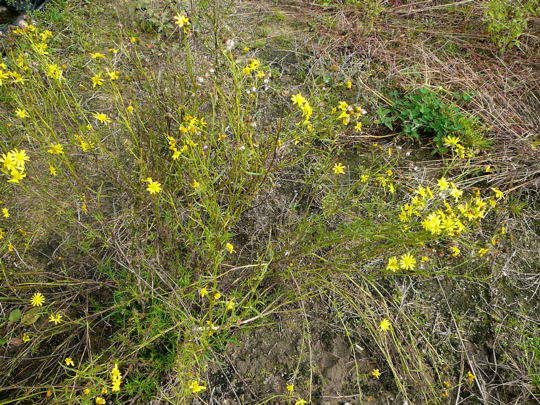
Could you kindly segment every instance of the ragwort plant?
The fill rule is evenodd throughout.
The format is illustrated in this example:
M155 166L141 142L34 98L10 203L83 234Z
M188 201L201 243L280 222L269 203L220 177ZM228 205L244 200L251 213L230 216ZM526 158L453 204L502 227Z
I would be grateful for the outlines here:
M196 28L186 11L172 17L174 38L182 43L182 63L175 62L176 69L157 73L146 66L144 50L137 37L123 37L105 49L88 49L81 66L66 66L55 56L59 43L52 32L32 25L14 30L17 40L0 66L2 92L2 192L6 197L0 231L4 299L9 309L3 344L9 343L2 381L9 396L18 401L49 397L57 403L104 404L108 402L161 400L172 404L207 395L212 382L207 371L213 353L221 351L237 330L256 326L306 297L333 294L335 307L346 306L360 328L354 328L351 319L339 319L352 338L358 329L372 340L372 350L381 361L372 378L388 375L404 397L430 402L442 401L451 389L474 380L474 372L450 374L426 332L386 296L384 281L396 277L425 277L449 273L445 263L452 263L452 277L477 277L466 264L489 256L506 233L503 227L486 242L480 224L505 197L497 188L484 193L460 188L458 179L439 178L435 183L415 184L396 170L401 153L390 146L372 145L371 158L358 165L345 151L340 138L345 134L361 134L367 110L350 99L328 105L324 94L289 93L289 111L277 119L266 119L264 107L272 80L271 69L246 50L240 57L227 47L216 48L212 64L197 66L192 34ZM278 192L288 199L281 220L259 232L245 221ZM302 404L315 400L310 392L300 396L292 384L278 400ZM461 152L459 138L439 138L462 159L470 158ZM37 358L32 376L25 373L29 357ZM426 341L426 350L419 350L415 341ZM289 286L292 279L300 292Z

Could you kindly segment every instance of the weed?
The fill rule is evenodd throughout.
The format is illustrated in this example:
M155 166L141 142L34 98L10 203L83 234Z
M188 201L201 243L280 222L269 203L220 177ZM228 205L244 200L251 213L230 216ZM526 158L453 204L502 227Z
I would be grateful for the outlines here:
M484 7L484 20L487 25L487 30L493 42L498 46L501 51L519 45L521 37L525 34L529 21L536 15L538 15L539 5L538 0L515 1L507 0L488 0Z
M390 107L379 107L377 111L378 118L377 122L383 124L391 130L398 126L408 138L418 141L425 139L434 143L435 148L442 153L448 151L444 141L445 137L459 137L466 147L470 149L469 153L475 153L489 145L482 135L483 130L477 118L462 111L456 104L445 101L435 92L428 88L419 88L406 93L395 91L389 92ZM465 98L469 100L470 96L465 94Z

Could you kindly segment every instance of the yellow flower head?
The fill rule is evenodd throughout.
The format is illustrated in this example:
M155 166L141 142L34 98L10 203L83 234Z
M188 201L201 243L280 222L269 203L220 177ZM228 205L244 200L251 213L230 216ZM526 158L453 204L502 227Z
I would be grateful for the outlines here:
M111 120L106 114L102 113L94 113L93 116L95 119L102 123L103 123L107 124L111 122Z
M439 179L437 183L438 183L439 189L442 191L449 189L450 183L443 177Z
M62 145L58 143L54 144L51 144L49 149L46 151L51 154L60 155L64 153L64 150Z
M481 258L482 257L486 254L488 253L489 249L485 248L482 248L478 250L478 254Z
M395 256L388 259L388 263L386 269L387 270L395 271L399 269L397 256L396 258Z
M174 17L175 24L179 27L186 27L190 25L190 21L188 17L187 17L185 13L177 13Z
M499 200L503 198L504 198L504 193L498 189L494 188L491 188L491 190L495 193L495 197L498 201Z
M66 365L69 366L74 367L74 363L71 357L68 357L64 360Z
M15 112L16 117L23 119L29 117L29 116L28 112L24 109L18 108Z
M191 380L188 382L188 386L192 393L194 394L198 394L198 393L206 390L206 386L202 385L196 380Z
M286 388L288 392L292 392L296 389L295 388L293 384L288 384L287 383Z
M148 186L146 190L151 194L155 194L161 192L162 190L161 184L159 182L155 181L154 181L150 178L147 179L148 185Z
M461 252L459 248L455 246L451 246L450 249L452 253L453 258L454 257L457 257Z
M371 374L373 374L371 375L377 379L381 376L381 374L379 370L380 369L374 369Z
M405 253L407 254L402 255L400 259L400 268L406 270L414 270L416 263L416 259L409 253Z
M63 316L59 313L55 314L51 314L49 318L49 322L53 323L56 325L60 324Z
M344 174L345 172L345 166L340 163L336 163L333 168L333 170L334 174L338 175L340 174Z
M385 332L389 330L391 326L391 325L390 321L386 318L383 318L380 323L379 326L379 328L380 330Z
M114 81L119 79L119 73L121 72L115 71L111 71L107 72L109 79L109 80Z
M106 400L104 398L100 397L96 397L95 399L95 403L98 405L102 405L106 404Z
M94 75L91 79L92 83L92 87L95 88L96 86L100 86L103 85L104 81L101 73Z
M120 387L122 380L122 376L117 364L113 364L115 365L111 371L111 390L112 392L116 392L120 391Z
M230 243L226 243L225 248L228 250L230 254L235 253L236 253L236 250L235 250L233 245Z
M35 293L34 293L30 301L31 305L34 307L42 306L45 301L45 299L43 295L39 292Z

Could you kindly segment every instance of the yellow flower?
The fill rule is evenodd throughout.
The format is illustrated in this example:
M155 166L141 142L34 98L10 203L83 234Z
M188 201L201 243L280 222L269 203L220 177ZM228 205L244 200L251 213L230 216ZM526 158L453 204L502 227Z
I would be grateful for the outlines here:
M120 387L122 380L122 376L117 364L113 364L115 365L111 371L111 390L112 392L116 392L120 391Z
M488 253L489 249L485 248L482 248L478 250L478 254L481 258L482 257L487 253Z
M235 253L236 253L236 250L235 250L233 245L230 243L226 243L225 248L228 250L230 254Z
M208 295L208 291L206 287L203 287L203 288L199 290L199 295L202 297L204 297Z
M95 146L93 142L82 139L84 138L78 137L77 138L79 142L79 146L82 150L83 152L85 151L92 150L94 147Z
M206 386L199 384L200 383L196 380L191 380L188 382L188 386L192 393L196 394L198 393L206 390Z
M26 174L16 169L12 169L10 175L11 173L11 179L8 180L8 183L17 183L26 177Z
M47 67L46 72L47 76L56 80L60 80L62 77L62 69L56 65L54 64L48 64Z
M95 52L90 55L92 59L102 59L106 57L106 55L102 53L98 52Z
M357 131L361 131L362 129L362 122L358 121L355 125L354 129ZM391 150L390 148L389 151ZM390 152L389 153L390 155Z
M43 304L45 301L45 299L43 295L39 292L35 293L34 293L30 301L31 305L34 307L43 306Z
M24 334L23 332L22 339L23 343L26 343L30 341L31 339L29 334L25 332Z
M498 201L499 200L503 198L504 198L504 193L498 189L494 188L491 188L491 190L495 193L495 197Z
M475 375L470 371L468 371L467 376L468 380L472 382L473 381L476 379Z
M84 394L87 395L90 393L90 389L89 388L85 388L83 391Z
M396 258L395 256L388 259L388 263L386 269L387 270L395 271L399 269L397 256Z
M111 120L106 114L102 113L94 113L93 116L96 119L100 122L103 123L107 124L111 122Z
M429 257L425 256L424 255L421 259L421 262L427 262L429 261Z
M91 79L92 83L92 87L95 88L96 86L100 86L103 85L104 81L101 73L94 75Z
M3 208L2 210L2 214L4 217L5 218L9 218L10 216L9 210L7 208Z
M451 136L447 136L443 138L443 144L446 146L453 147L457 147L459 145L460 141L461 140L457 137Z
M63 316L59 313L58 313L55 315L51 314L49 318L49 322L53 323L56 325L60 324Z
M389 330L391 326L391 325L390 321L386 318L383 318L380 323L379 326L379 328L380 330L385 332Z
M301 398L296 400L294 405L306 405L307 403L307 401Z
M114 54L117 54L118 53L118 49L112 48L110 48L107 50Z
M380 369L374 369L371 374L377 379L379 379L379 378L381 374L379 370Z
M190 24L189 18L187 17L185 13L177 13L174 17L175 23L178 27L182 27L189 26Z
M400 259L400 268L406 270L414 270L416 263L416 259L409 253L405 253L407 254L402 255Z
M340 174L344 174L345 172L345 166L340 163L336 163L333 168L333 170L334 174L338 175Z
M16 108L15 114L17 118L23 119L29 117L29 115L25 109L19 109L21 108L17 109Z
M32 44L32 49L37 53L41 55L47 55L49 54L46 49L47 49L47 43L43 42L38 43Z
M126 107L126 111L130 114L133 114L134 111L134 107L130 105Z
M437 183L438 183L439 189L442 191L449 189L450 183L443 177L439 179Z
M293 384L290 384L286 385L286 388L288 392L292 392L296 389L295 388Z
M197 180L193 179L191 186L195 189L199 188L200 187L200 183Z
M310 119L312 115L313 111L306 98L305 98L299 93L291 96L291 100L294 104L298 106L302 112L302 116L305 118L302 124L306 125L311 128ZM247 74L251 73L251 70L256 68L251 65L256 65L257 67L261 63L256 59L252 59L252 64L244 69L244 73ZM254 63L255 60L259 63Z
M107 72L108 77L109 75L109 80L114 81L119 79L119 73L121 72L115 71L109 71L111 72Z
M57 171L55 167L51 166L49 166L49 171L52 176L57 176Z
M57 143L58 144L51 144L49 149L46 151L51 154L60 155L64 153L64 150L62 145Z
M450 183L451 188L449 194L453 197L454 197L456 201L460 199L463 194L463 191L458 189L456 185L452 182L453 183Z
M44 30L40 35L41 40L44 42L48 40L48 38L52 37L53 35L51 31L49 30Z
M221 299L221 294L218 292L214 293L214 297L213 295L214 300L219 300L220 297Z
M455 246L451 246L450 249L452 251L452 255L453 257L457 257L461 252L459 248Z
M64 360L66 365L69 366L74 367L74 363L71 357L69 357Z
M102 405L106 404L106 400L104 398L100 397L96 397L95 399L95 403L98 405Z
M155 181L154 181L150 178L147 179L148 185L148 186L146 190L151 194L155 194L161 192L162 190L161 184L159 182Z
M236 304L235 305L234 299L229 300L226 304L226 310L232 310L234 309Z

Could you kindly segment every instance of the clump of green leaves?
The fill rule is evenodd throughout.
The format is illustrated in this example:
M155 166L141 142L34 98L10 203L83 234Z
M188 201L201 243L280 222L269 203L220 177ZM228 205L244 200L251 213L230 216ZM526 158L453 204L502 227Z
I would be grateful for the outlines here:
M484 11L484 20L487 25L487 30L493 42L498 46L501 51L514 46L519 45L521 37L527 28L527 24L532 17L538 14L538 0L519 1L509 0L487 0Z
M437 93L427 88L420 88L407 93L395 90L389 92L388 97L391 102L389 107L379 107L377 111L378 118L376 122L381 123L392 130L399 128L408 138L419 141L426 138L433 142L438 151L445 153L446 149L443 144L443 139L447 136L458 136L465 146L480 148L487 146L487 142L482 135L482 128L477 117L464 112L454 103L449 102L440 97ZM464 99L469 100L471 95L465 95Z

